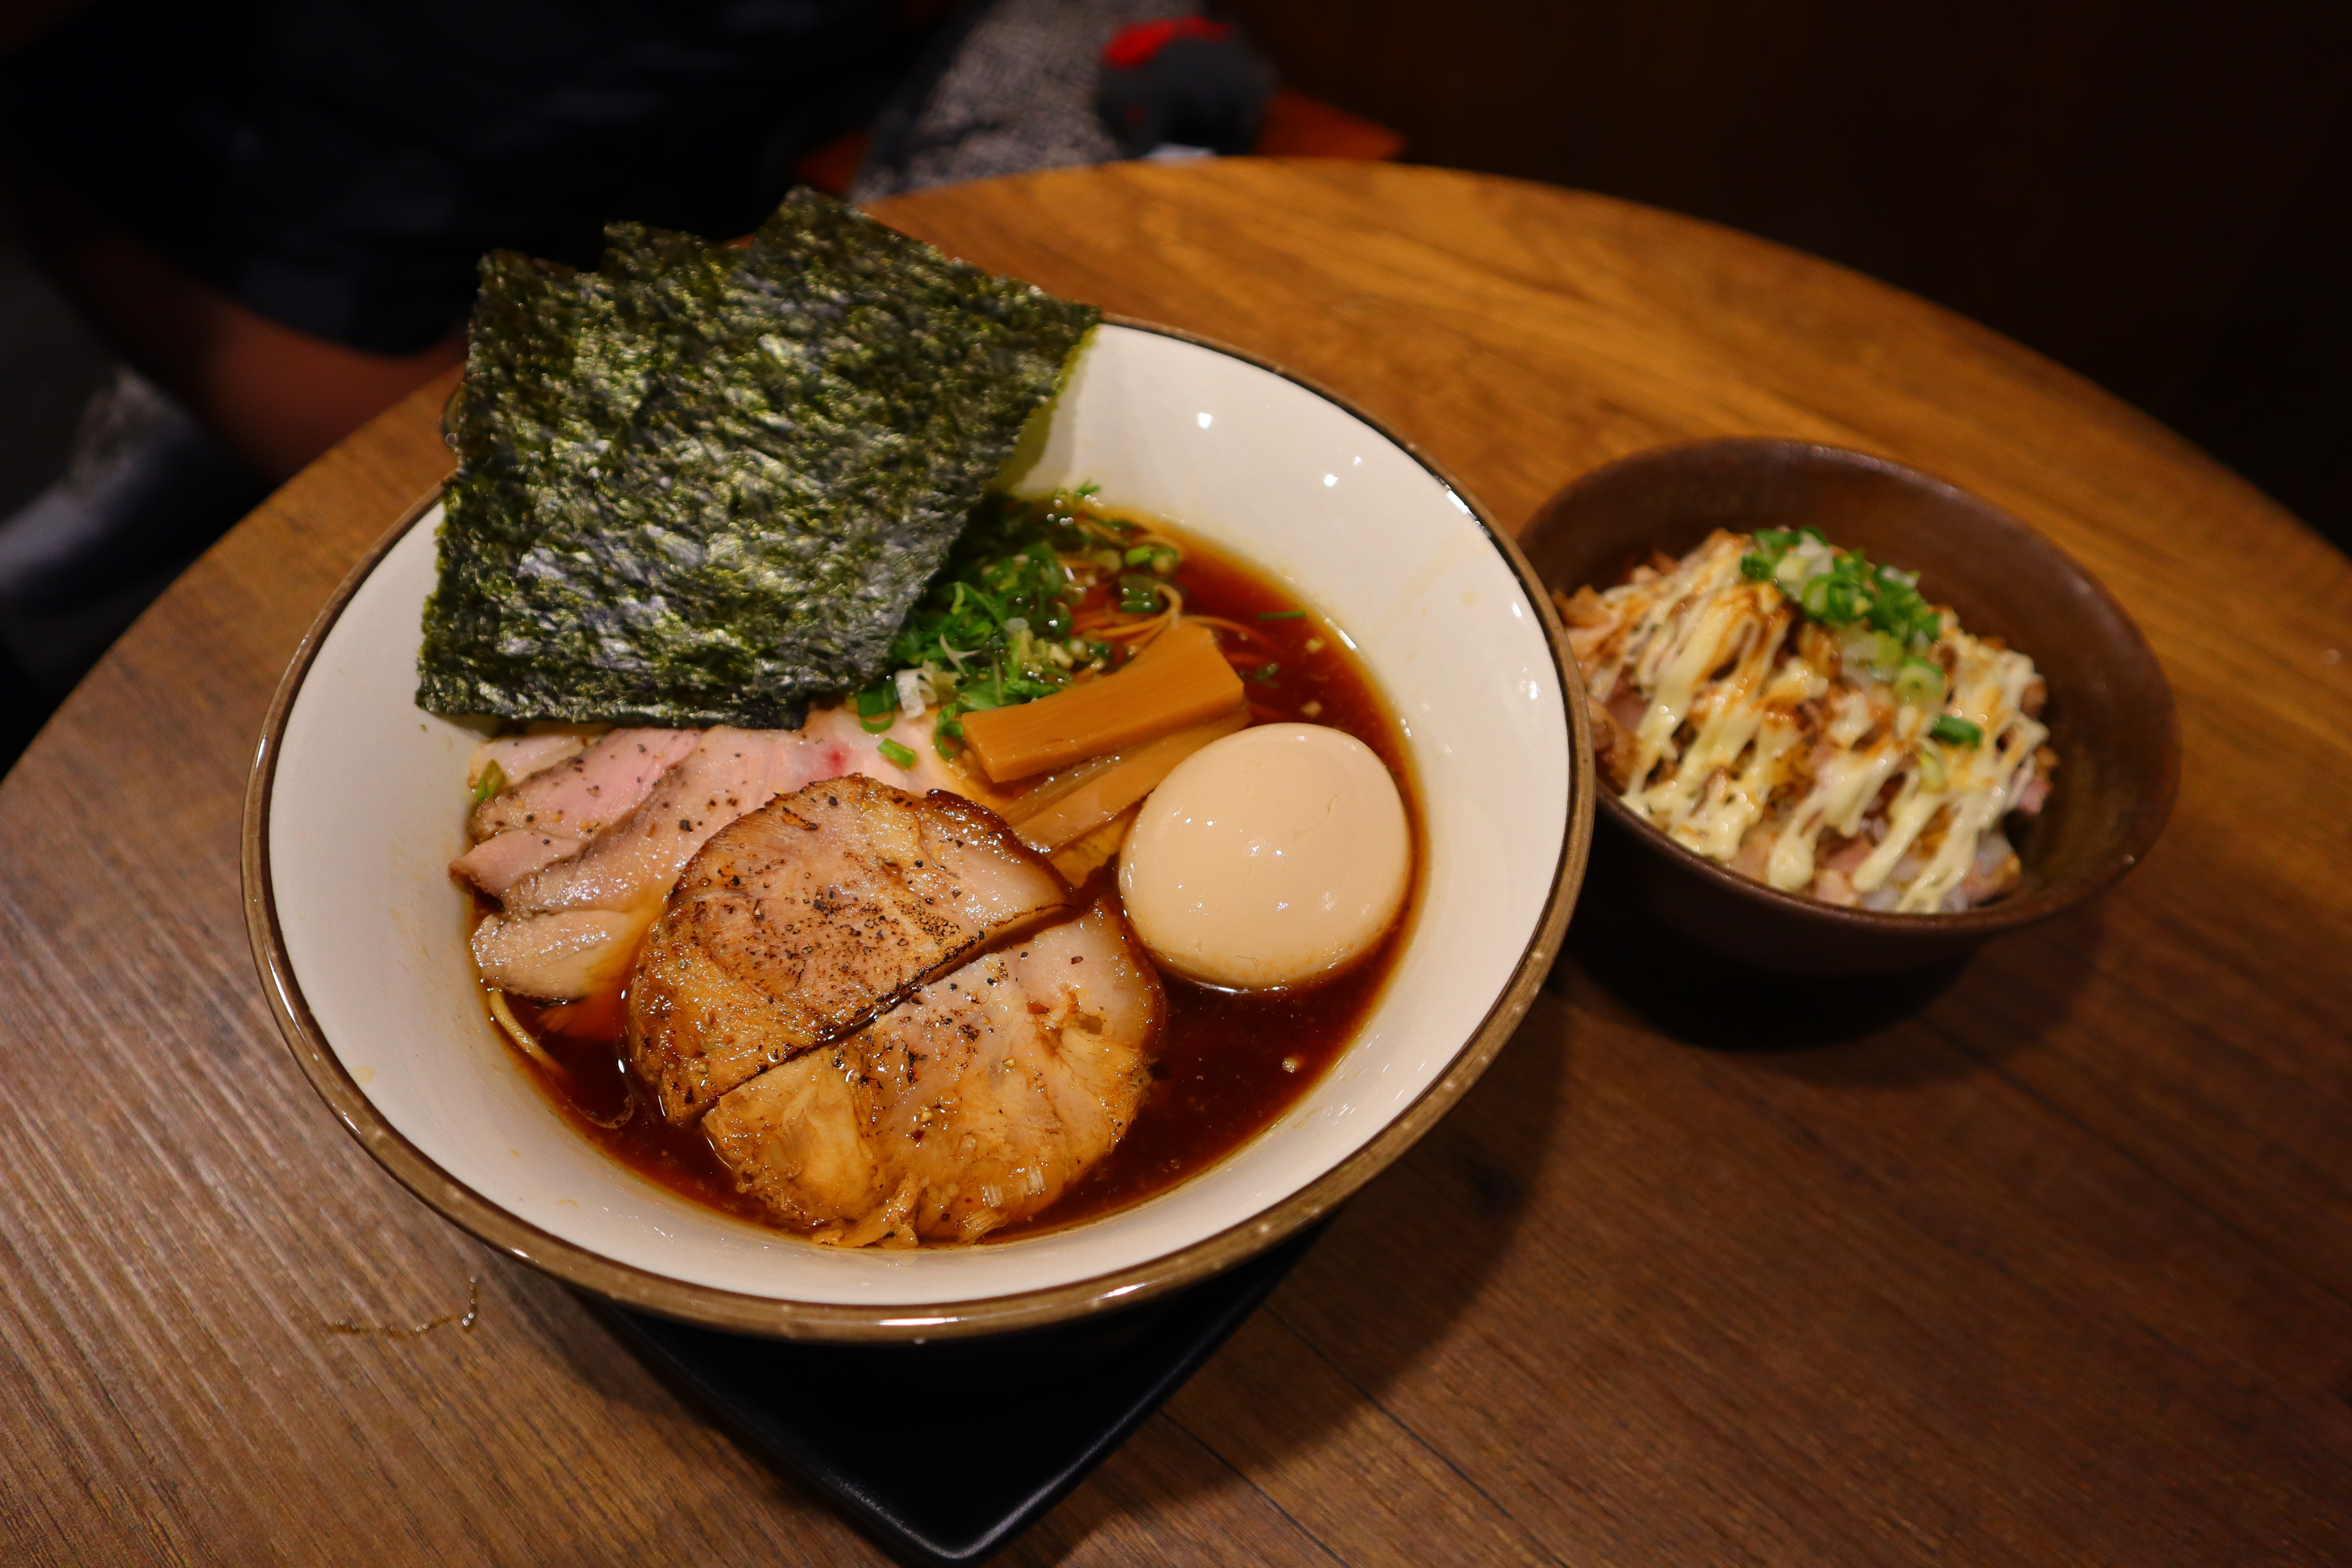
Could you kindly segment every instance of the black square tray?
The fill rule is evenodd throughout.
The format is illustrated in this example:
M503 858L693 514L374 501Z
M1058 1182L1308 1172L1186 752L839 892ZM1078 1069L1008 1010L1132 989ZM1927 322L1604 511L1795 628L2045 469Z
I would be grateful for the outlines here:
M1274 1289L1319 1234L1319 1226L1214 1279L1140 1306L1023 1333L919 1344L825 1345L744 1338L606 1306L602 1312L657 1372L706 1405L751 1449L821 1488L898 1557L920 1564L974 1563L1001 1550L1070 1490L1172 1394ZM987 1442L971 1442L971 1405L942 1391L997 1389L1013 1396L990 1405ZM933 1470L919 1462L922 1455L953 1455Z

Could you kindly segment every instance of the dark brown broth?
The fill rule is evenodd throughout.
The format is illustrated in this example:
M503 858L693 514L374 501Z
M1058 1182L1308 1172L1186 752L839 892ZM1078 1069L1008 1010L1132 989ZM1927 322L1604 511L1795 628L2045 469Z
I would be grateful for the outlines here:
M1297 990L1238 994L1166 978L1170 1014L1134 1124L1109 1153L1040 1215L993 1234L990 1240L1035 1234L1126 1207L1208 1168L1281 1117L1346 1050L1384 984L1412 916L1411 906L1379 949L1335 980ZM1312 721L1340 729L1370 745L1400 782L1415 824L1420 816L1401 735L1362 667L1337 636L1311 615L1267 620L1300 606L1258 573L1187 536L1179 534L1186 558L1174 578L1190 613L1237 622L1253 637L1220 636L1243 674L1255 721ZM533 1079L581 1131L614 1159L672 1191L754 1224L772 1225L770 1210L738 1190L698 1126L668 1125L630 1068L616 1037L580 1038L547 1026L548 1009L511 997L515 1016L565 1070L559 1075L524 1058Z

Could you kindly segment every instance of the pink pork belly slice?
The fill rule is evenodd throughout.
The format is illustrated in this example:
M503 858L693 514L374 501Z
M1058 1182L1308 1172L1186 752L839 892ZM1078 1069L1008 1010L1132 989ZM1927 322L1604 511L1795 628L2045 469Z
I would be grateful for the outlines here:
M576 756L535 773L512 788L475 808L469 826L477 846L452 863L452 871L496 898L532 872L581 853L599 831L621 820L647 798L666 773L690 755L703 739L698 731L629 728L607 734Z
M509 887L505 900L509 913L589 909L644 911L648 922L692 857L721 828L775 797L864 767L871 744L857 746L855 720L844 727L826 710L799 731L712 729L691 755L663 777L641 807L626 821L598 837L576 856L535 870Z
M469 943L484 983L501 991L547 1001L572 1001L619 991L647 922L634 915L597 910L581 910L520 919L491 916L476 928Z
M495 986L551 1000L573 1000L617 989L644 935L687 862L718 830L781 795L846 773L862 760L854 717L845 727L821 712L799 731L716 729L700 733L694 752L662 776L636 810L553 863L530 862L502 888L505 914L485 922L475 937L476 958L485 979ZM524 839L536 853L536 834L507 833L480 847L473 855L488 861L508 839Z
M505 831L561 827L583 838L619 820L646 798L665 772L694 752L703 738L702 732L688 730L623 729L602 737L578 756L530 774L518 784L476 808L469 827L478 840Z
M498 765L504 782L500 789L514 787L530 776L581 754L586 749L587 740L577 733L553 731L542 733L501 737L478 743L470 762L467 784L476 785L492 764Z
M817 709L800 731L624 731L615 733L663 738L646 755L669 755L681 735L697 744L645 787L630 815L584 833L579 817L548 826L527 802L520 816L528 821L483 841L452 868L502 901L505 914L486 923L476 938L477 959L486 980L499 988L551 1000L571 1000L614 989L686 864L722 827L774 799L816 783L857 772L915 791L943 787L996 805L1000 800L940 762L929 743L931 718L900 719L885 736L866 732L852 710ZM883 739L896 740L919 755L914 770L902 770L878 754ZM556 812L576 811L583 791L550 795ZM619 793L606 781L593 803L605 807ZM574 763L595 762L593 750ZM519 819L511 807L500 820Z

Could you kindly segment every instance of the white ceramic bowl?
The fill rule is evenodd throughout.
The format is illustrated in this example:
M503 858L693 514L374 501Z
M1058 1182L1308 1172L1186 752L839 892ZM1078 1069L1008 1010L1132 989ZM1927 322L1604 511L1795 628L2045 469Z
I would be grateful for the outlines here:
M488 1021L467 949L467 904L445 870L466 844L459 802L477 729L420 711L413 703L421 607L433 579L436 507L404 523L351 577L305 639L275 702L248 796L245 851L248 913L257 960L290 1045L324 1099L374 1156L422 1198L484 1240L572 1283L633 1306L734 1331L839 1339L914 1338L1027 1326L1141 1299L1239 1261L1311 1221L1403 1152L1474 1080L1516 1026L1555 954L1581 876L1592 815L1589 742L1556 619L1524 563L1464 494L1401 442L1328 395L1231 352L1141 325L1107 324L1079 363L1024 493L1094 479L1115 504L1163 515L1279 577L1349 637L1402 721L1423 808L1423 880L1404 949L1358 1038L1292 1110L1217 1165L1138 1205L1056 1232L976 1247L899 1251L829 1249L719 1215L647 1181L602 1153L557 1116Z

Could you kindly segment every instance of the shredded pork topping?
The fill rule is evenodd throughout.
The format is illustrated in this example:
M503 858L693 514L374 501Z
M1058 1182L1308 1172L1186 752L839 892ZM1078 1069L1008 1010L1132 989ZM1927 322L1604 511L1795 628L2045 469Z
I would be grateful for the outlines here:
M1570 643L1597 710L1603 764L1627 806L1687 847L1779 889L1864 907L1916 913L1958 910L2008 890L2021 871L2000 827L2009 812L2039 808L2053 758L2038 718L2044 684L2027 656L1964 631L1947 609L1929 647L1911 658L1941 669L1940 703L1906 700L1868 630L1842 632L1802 615L1780 582L1742 573L1755 541L1719 530L1678 563L1662 556L1618 587L1559 597ZM1981 733L1975 744L1936 738L1937 722Z

